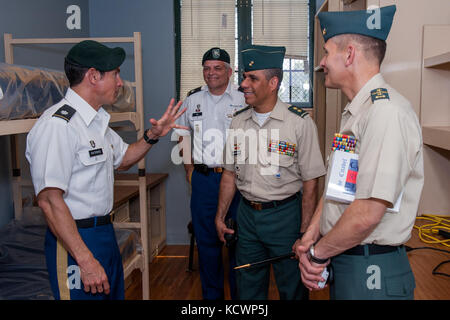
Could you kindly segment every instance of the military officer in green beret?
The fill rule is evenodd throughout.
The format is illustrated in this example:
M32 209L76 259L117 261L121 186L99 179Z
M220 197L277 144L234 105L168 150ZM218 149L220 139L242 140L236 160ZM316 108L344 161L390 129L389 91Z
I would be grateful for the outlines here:
M224 218L234 193L239 190L243 197L239 205L237 215L237 228L238 236L236 254L237 266L292 252L294 245L306 229L314 211L317 199L317 179L326 173L318 143L317 128L308 113L299 108L287 105L278 98L278 92L282 79L282 67L286 47L273 47L252 45L241 52L245 69L241 85L248 107L235 113L230 128L224 154L225 170L221 179L218 210L216 216L216 226L220 239L224 241L224 235L234 233L224 224ZM308 299L308 292L301 282L296 259L286 259L273 264L280 299ZM239 299L267 299L270 274L270 266L256 268L240 269L236 274Z
M63 99L43 113L27 136L26 156L30 164L31 175L38 203L45 215L48 223L45 245L45 252L50 284L56 300L89 300L124 299L124 282L121 256L117 244L110 214L113 204L114 169L126 170L143 158L158 138L165 135L173 128L185 129L187 127L175 125L175 121L184 111L178 112L181 102L175 105L173 99L160 120L150 119L151 127L145 131L143 138L129 146L124 140L108 126L110 116L101 106L107 104L113 104L123 83L120 77L120 66L125 58L125 51L121 48L110 48L93 40L86 40L72 46L65 59L64 68L70 85Z
M354 201L349 204L327 198L325 190L311 223L296 250L304 284L311 290L319 289L318 282L326 279L320 275L326 265L333 270L334 280L330 285L330 299L413 299L415 282L403 244L409 239L418 209L424 179L421 127L410 102L386 82L380 72L380 67L386 52L386 40L392 24L396 6L389 6L366 11L336 12L325 12L318 15L325 42L325 55L320 63L324 70L326 87L341 89L349 101L342 114L339 134L351 137L356 143L353 150L358 156L355 196ZM338 151L333 151L329 159L326 189L330 179L330 169L336 165L333 161ZM371 17L375 14L379 15L379 26L374 26Z

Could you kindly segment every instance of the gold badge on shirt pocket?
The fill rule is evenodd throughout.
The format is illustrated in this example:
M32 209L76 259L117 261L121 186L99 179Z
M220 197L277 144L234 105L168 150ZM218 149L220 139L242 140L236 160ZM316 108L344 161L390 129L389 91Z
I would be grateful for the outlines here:
M285 141L274 140L270 140L270 143L268 147L268 152L272 152L276 153L293 157L297 149L297 145L296 144Z

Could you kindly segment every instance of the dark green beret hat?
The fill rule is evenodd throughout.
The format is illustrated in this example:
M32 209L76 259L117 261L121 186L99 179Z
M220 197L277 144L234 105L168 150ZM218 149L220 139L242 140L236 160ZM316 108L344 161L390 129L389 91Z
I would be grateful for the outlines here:
M320 12L318 15L322 32L325 42L329 39L337 35L344 34L358 34L375 38L382 40L386 40L390 31L396 9L395 4L390 6L366 10L335 12Z
M203 55L202 62L202 66L206 60L217 60L222 61L228 63L230 63L230 57L228 53L223 49L217 48L219 47L215 47L210 49Z
M273 69L277 68L282 69L286 48L282 47L252 45L245 48L241 51L242 59L244 66L244 70L245 72L249 71L267 69Z
M114 48L110 48L96 41L90 40L85 40L73 46L69 51L66 57L66 59L69 63L83 67L90 68L94 68L100 71L105 72L113 70L119 67L124 61L126 54L123 48L119 47Z

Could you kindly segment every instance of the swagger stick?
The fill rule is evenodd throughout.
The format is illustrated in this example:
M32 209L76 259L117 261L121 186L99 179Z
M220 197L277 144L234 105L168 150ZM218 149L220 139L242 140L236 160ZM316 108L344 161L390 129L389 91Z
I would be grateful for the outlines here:
M288 258L291 258L295 256L295 253L291 252L291 253L278 256L274 257L264 260L252 263L242 265L234 268L235 270L240 269L252 267L256 266L270 263Z

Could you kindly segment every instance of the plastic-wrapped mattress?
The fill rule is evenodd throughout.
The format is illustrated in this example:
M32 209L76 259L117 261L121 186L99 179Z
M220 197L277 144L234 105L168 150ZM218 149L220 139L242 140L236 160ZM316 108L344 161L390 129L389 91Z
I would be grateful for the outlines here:
M29 118L34 118L40 116L45 110L61 100L64 96L69 84L64 72L42 68L38 68L0 63L0 120L9 120ZM119 93L117 101L111 106L103 106L107 111L118 112L135 111L135 98L134 89L129 81L124 81L124 84Z
M45 300L54 299L50 286L46 265L44 249L45 237L47 226L42 213L39 208L34 208L25 212L25 208L22 220L13 220L0 230L0 300ZM135 231L124 229L115 229L116 236L120 251L122 255L122 262L125 263L129 258L133 257L140 248L138 237Z

